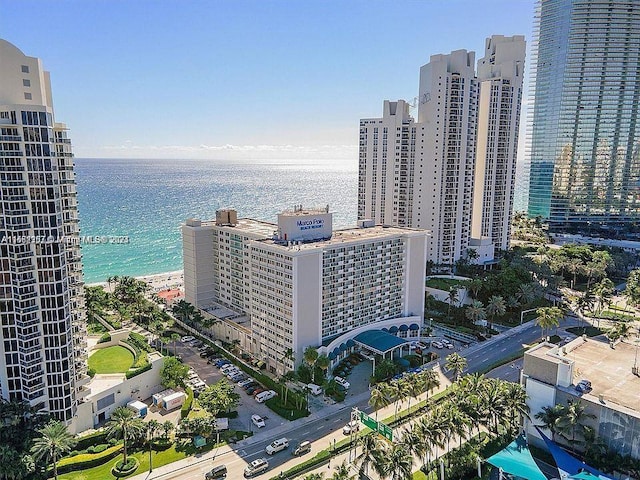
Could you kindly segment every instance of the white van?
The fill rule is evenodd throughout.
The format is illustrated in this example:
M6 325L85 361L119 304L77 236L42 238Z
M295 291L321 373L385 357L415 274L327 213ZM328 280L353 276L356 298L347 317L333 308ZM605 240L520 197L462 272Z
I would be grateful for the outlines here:
M320 395L322 392L322 388L316 384L310 383L307 385L308 390L314 395Z
M276 392L272 390L267 390L269 391L264 391L255 396L255 400L259 403L263 403L268 400L276 396Z

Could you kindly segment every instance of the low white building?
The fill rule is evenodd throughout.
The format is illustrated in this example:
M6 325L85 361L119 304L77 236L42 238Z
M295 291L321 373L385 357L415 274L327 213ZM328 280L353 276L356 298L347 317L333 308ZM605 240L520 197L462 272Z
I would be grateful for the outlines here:
M267 363L271 370L281 373L295 367L292 361L283 359L290 348L299 364L306 346L319 346L358 328L392 319L410 317L421 325L424 308L424 268L426 261L427 231L400 227L374 226L372 222L361 221L359 227L337 230L331 229L332 219L328 209L296 209L279 214L277 224L237 218L236 213L216 215L224 221L208 222L189 220L183 227L185 281L186 300L205 310L217 303L248 315L249 321L242 327L251 331L250 352Z

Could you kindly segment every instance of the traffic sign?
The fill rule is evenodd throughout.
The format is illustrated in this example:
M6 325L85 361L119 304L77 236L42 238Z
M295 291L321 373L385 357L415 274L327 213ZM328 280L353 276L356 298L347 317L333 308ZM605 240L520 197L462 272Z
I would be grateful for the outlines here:
M377 432L384 437L390 441L394 440L393 439L393 433L392 429L388 426L381 422L377 421L363 412L359 412L360 414L360 421L366 426L372 430Z

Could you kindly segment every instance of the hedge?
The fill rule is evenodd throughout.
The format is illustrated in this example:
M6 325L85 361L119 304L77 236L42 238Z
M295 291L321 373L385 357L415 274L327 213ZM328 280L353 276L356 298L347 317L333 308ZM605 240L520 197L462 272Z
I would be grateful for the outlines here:
M75 447L76 450L85 450L89 447L99 444L106 443L107 439L107 431L98 431L88 435L77 438L77 443Z
M294 420L308 416L309 412L305 410L299 410L292 405L288 401L287 405L283 405L282 401L283 397L275 397L266 401L265 405L273 411L282 417L290 420Z
M142 373L143 373L152 369L152 365L153 364L149 363L148 364L142 367L138 368L134 370L130 370L125 373L126 378L129 379L134 377Z
M184 419L186 418L191 410L194 396L193 391L189 388L187 388L186 391L187 396L181 408L181 418Z
M111 335L108 333L104 333L97 342L98 344L103 343L109 342L111 339Z
M79 470L83 470L95 467L103 464L119 455L122 448L122 444L118 444L103 451L103 452L95 454L81 454L63 459L58 462L58 473L60 474Z
M148 352L153 351L149 344L145 336L140 334L136 332L130 332L128 339L127 337L128 342L135 346L142 351Z

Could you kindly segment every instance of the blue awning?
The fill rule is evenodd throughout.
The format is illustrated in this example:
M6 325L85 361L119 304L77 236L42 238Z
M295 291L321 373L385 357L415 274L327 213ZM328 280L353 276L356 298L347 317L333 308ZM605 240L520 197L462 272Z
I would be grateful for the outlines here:
M339 347L340 352L342 352L346 351L347 347L345 343L342 343Z
M347 347L350 348L356 345L355 344L355 343L353 339L349 339L346 343Z
M405 332L409 330L409 327L406 325L404 324L400 326L399 329L400 332Z
M389 332L390 334L394 334L398 332L398 327L396 326L392 326L391 328L390 326Z
M332 352L328 355L329 360L334 360L336 359L336 355Z
M420 329L419 325L414 323L409 326L409 329L412 331L416 331L420 330Z
M340 349L336 347L332 352L333 353L335 357L334 358L338 356L340 353Z
M520 435L515 440L502 450L494 455L487 459L487 462L496 467L500 468L505 472L519 478L531 480L547 480L546 476L540 470L531 454L524 436Z
M389 331L388 328L382 328L382 331L387 332Z
M384 354L398 347L407 343L407 341L381 330L370 330L365 332L360 333L354 337L355 342L367 348L380 354Z

